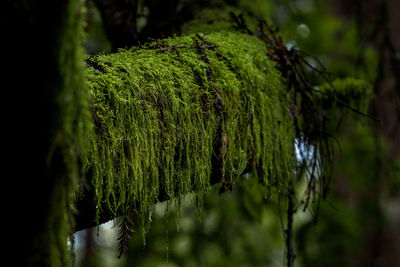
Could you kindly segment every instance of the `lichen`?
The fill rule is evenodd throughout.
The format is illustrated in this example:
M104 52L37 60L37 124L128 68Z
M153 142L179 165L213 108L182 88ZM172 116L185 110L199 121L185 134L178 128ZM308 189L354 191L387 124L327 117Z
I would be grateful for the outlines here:
M93 121L90 133L90 154L86 169L91 171L97 200L98 215L106 210L116 214L123 214L134 208L141 216L143 224L147 225L151 218L152 205L163 193L169 198L177 198L189 192L196 192L200 201L209 188L214 154L223 153L222 177L226 183L234 183L236 178L246 172L254 174L265 187L266 194L286 192L288 182L292 179L295 161L294 148L294 128L287 109L287 95L283 81L273 62L268 58L265 44L255 37L233 32L216 32L205 36L201 34L171 38L149 44L141 48L134 48L113 54L96 56L89 59L87 72ZM220 152L215 150L215 140L222 136L224 145Z

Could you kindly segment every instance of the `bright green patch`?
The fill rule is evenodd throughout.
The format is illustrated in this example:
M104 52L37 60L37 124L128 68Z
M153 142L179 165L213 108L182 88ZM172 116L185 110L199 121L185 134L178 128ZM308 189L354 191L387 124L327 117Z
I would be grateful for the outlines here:
M137 209L144 224L149 223L153 204L161 193L171 198L176 198L194 191L200 201L209 188L213 155L219 153L223 159L222 174L226 182L233 183L237 177L248 171L256 175L265 189L266 194L285 193L295 165L293 124L288 114L286 90L280 75L273 63L268 57L265 45L255 37L237 33L224 32L205 35L206 44L201 41L202 36L177 37L150 44L143 49L136 48L109 55L99 55L88 60L89 67L87 73L89 83L91 108L93 116L93 129L90 133L90 148L89 163L85 166L93 175L92 179L97 199L98 215L105 210L118 214L123 214L132 209ZM215 141L222 136L222 150L215 151ZM201 54L201 44L205 52Z

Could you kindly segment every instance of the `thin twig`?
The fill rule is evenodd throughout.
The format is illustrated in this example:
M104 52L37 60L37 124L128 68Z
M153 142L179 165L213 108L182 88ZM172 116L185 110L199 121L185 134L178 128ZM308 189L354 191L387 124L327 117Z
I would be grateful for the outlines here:
M292 186L289 188L288 197L287 220L287 227L285 231L286 237L286 254L287 266L290 267L294 267L294 263L296 256L294 252L293 243L293 215L295 211L294 208L294 199L293 201L294 194Z

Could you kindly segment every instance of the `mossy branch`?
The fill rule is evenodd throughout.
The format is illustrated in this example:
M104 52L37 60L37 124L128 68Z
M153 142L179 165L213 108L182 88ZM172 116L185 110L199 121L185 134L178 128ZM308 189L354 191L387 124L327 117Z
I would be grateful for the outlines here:
M287 107L288 96L284 82L273 61L269 59L265 45L258 38L241 33L225 32L221 33L200 34L155 41L139 49L122 50L118 53L98 56L88 59L87 77L89 82L91 109L93 119L89 157L85 168L90 174L96 209L94 223L99 223L106 213L110 219L122 214L126 210L136 210L145 222L150 220L152 205L158 201L182 196L193 191L202 198L212 183L223 182L223 191L228 190L237 177L246 172L256 174L266 189L266 193L285 192L288 181L292 179L295 162L294 146L295 132Z

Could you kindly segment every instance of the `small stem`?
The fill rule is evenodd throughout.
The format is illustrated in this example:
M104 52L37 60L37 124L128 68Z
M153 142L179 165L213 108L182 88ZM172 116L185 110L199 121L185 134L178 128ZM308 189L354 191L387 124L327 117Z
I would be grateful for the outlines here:
M294 267L294 261L296 256L294 252L293 245L293 215L295 211L294 208L294 204L293 197L294 194L292 186L290 186L288 197L287 221L287 229L285 230L286 236L286 252L287 266L290 267Z

